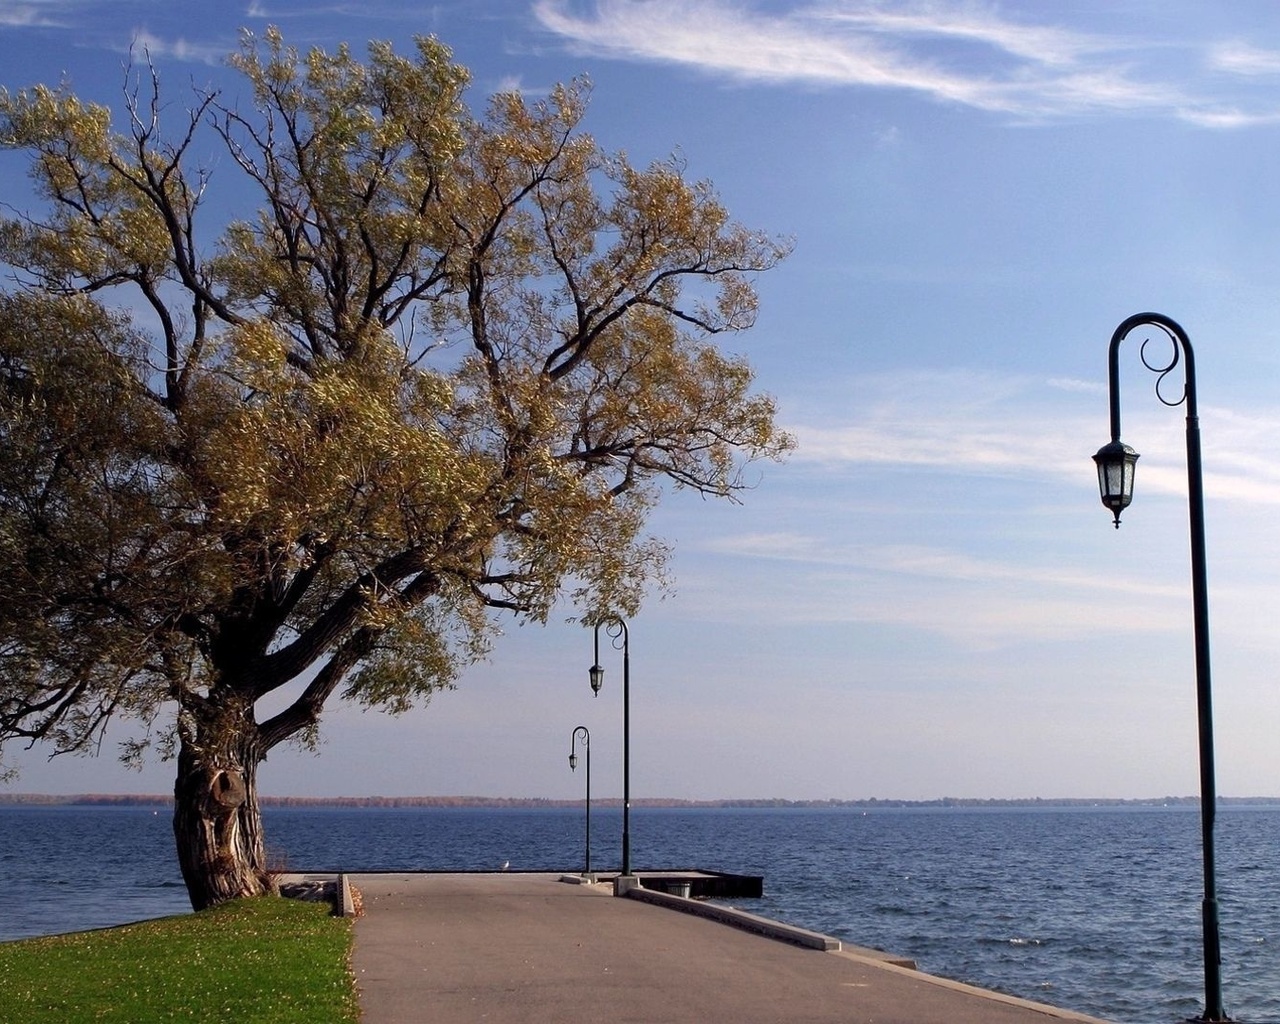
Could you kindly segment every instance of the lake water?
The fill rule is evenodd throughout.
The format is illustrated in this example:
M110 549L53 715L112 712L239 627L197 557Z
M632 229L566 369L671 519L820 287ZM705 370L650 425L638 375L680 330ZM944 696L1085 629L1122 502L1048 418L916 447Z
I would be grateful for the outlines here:
M912 958L926 971L1128 1024L1164 1024L1194 1016L1203 1009L1199 814L1194 807L1008 809L632 809L632 857L635 868L704 868L765 876L765 898L734 902L743 909ZM152 808L0 807L0 940L98 927L189 910L173 852L168 810ZM585 851L581 809L265 809L268 844L275 867L292 870L499 870L581 870ZM1217 837L1225 1009L1240 1022L1280 1022L1280 808L1230 806L1219 811ZM619 857L620 811L593 808L593 869L616 869Z

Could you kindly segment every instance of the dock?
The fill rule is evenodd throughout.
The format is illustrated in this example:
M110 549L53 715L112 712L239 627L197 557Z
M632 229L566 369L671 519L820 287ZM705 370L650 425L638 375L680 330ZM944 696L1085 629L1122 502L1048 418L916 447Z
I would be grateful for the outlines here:
M695 899L728 899L759 898L763 896L763 876L697 869L636 870L634 876L641 887L647 890L661 891ZM609 873L597 873L589 876L593 881L616 886L617 872ZM562 875L565 881L580 880L587 876Z
M386 873L346 875L346 882L358 891L364 914L356 920L352 962L365 1024L508 1022L515 1024L551 1024L630 1021L651 1024L759 1024L783 1022L814 1024L1106 1024L1095 1018L928 975L880 952L849 947L837 938L813 945L695 911L729 909L673 893L624 884L565 884L560 875L531 873L455 874Z

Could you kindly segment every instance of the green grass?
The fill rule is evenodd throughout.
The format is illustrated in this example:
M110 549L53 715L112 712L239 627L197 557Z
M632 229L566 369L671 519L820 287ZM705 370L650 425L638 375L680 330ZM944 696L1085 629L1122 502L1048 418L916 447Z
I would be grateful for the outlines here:
M237 901L202 912L111 929L0 944L0 1018L12 1024L145 1024L168 1021L250 1024L347 1024L360 1019L350 966L352 921L330 916L328 904L264 897Z

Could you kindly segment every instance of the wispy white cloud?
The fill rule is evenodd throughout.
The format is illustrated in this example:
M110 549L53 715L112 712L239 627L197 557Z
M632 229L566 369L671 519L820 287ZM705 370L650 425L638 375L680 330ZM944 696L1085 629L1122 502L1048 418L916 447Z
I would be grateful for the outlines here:
M61 27L69 23L69 18L56 13L65 10L64 5L57 5L48 3L12 2L8 0L0 0L0 27L13 28L28 28Z
M101 21L88 18L87 13L102 5L82 0L43 0L19 2L0 0L0 29L20 30L29 29L59 29L77 37L80 45L100 46L112 52L144 54L155 60L173 60L213 65L222 63L232 46L234 36L214 44L194 42L184 37L168 38L155 33L146 27L135 27L122 42L123 27L118 20L105 27ZM249 8L252 15L256 3Z
M1103 417L1094 417L1092 434L1082 419L1059 425L1042 424L1041 432L980 426L949 418L911 416L906 409L900 418L834 427L791 426L800 443L794 459L832 464L929 468L950 474L1070 478L1078 478L1090 437L1106 441L1098 429ZM1254 424L1254 430L1237 429L1210 434L1202 440L1205 453L1205 487L1208 500L1280 507L1280 461L1273 446L1279 424ZM1143 447L1149 457L1138 466L1142 490L1155 494L1186 494L1186 483L1182 455L1166 429L1157 429Z
M1182 628L1189 593L1179 551L1154 553L1152 547L1185 532L1186 463L1181 411L1135 402L1125 421L1126 437L1144 452L1138 473L1139 505L1122 540L1133 560L1124 573L1114 572L1109 520L1098 502L1089 455L1106 439L1106 401L1092 382L967 371L910 371L864 378L850 388L844 414L821 413L818 426L792 426L801 442L792 462L822 481L823 502L777 508L754 529L725 530L698 547L734 567L733 582L700 596L699 604L743 621L880 625L937 636L968 650L988 650L1035 641L1055 642L1112 633L1164 633ZM1245 635L1274 612L1274 581L1280 562L1254 545L1238 547L1231 526L1265 520L1280 501L1280 418L1269 411L1201 407L1207 494L1218 562L1235 566L1230 586L1214 588L1223 634ZM1017 508L1008 529L995 527L1002 514L989 498L1014 492L1040 496ZM990 523L977 543L963 539L966 520ZM879 501L890 491L898 498L891 514Z
M1258 48L1246 42L1236 40L1215 45L1209 51L1207 63L1212 69L1242 76L1271 76L1280 75L1280 50Z
M1058 565L1035 565L1026 561L982 558L963 552L917 544L838 545L833 539L793 533L760 533L723 536L710 541L707 548L718 553L775 561L802 563L837 569L913 578L934 583L990 584L1095 593L1100 589L1180 600L1185 597L1185 586L1140 579L1117 579L1101 570L1094 572Z
M675 63L748 81L909 90L940 101L1028 120L1120 114L1142 114L1175 118L1205 127L1231 128L1280 118L1280 104L1266 95L1242 97L1168 75L1166 49L1129 38L1116 38L1008 17L994 6L977 3L940 3L933 0L846 0L796 4L780 13L722 0L597 0L586 7L563 0L535 0L533 11L543 26L584 50L614 57ZM1241 44L1209 50L1202 63L1242 74L1260 74L1277 55ZM1204 40L1188 39L1180 46L1203 52Z
M381 4L370 2L341 2L326 4L307 3L291 8L288 4L266 3L261 0L251 0L245 12L245 18L275 22L283 22L287 20L312 19L321 16L357 17L367 20L385 21L407 19L425 20L435 18L435 7L427 8L415 5L407 7L399 3Z
M957 476L1074 480L1089 473L1088 457L1106 441L1106 384L1059 378L1048 380L991 373L914 371L862 379L850 413L838 418L826 413L816 422L787 424L799 443L792 461L836 468L909 468ZM1265 411L1244 411L1204 405L1200 410L1207 499L1263 507L1280 505L1280 417ZM1145 454L1138 468L1141 489L1147 494L1180 495L1186 494L1185 457L1181 430L1171 428L1169 412L1153 401L1151 409L1136 406L1125 418L1125 439Z
M191 42L181 37L174 39L168 39L155 35L143 27L133 32L131 48L131 52L146 54L150 60L159 60L164 59L211 65L218 65L223 63L229 50L227 43L213 44Z
M1085 34L1052 26L1018 24L1001 18L992 8L977 5L933 2L893 6L882 3L832 5L829 9L816 8L816 16L890 36L916 36L955 39L983 44L994 50L1048 65L1070 66L1081 58L1114 47Z
M1068 392L1081 392L1093 395L1105 395L1107 390L1105 383L1095 380L1091 381L1072 378L1052 378L1046 382L1049 387Z
M792 428L800 441L795 459L870 465L927 466L968 473L1032 472L1039 476L1058 463L1064 453L1062 439L1047 435L1017 438L993 424L986 428L958 423L944 417L915 415L892 421L882 418L875 422L832 427L809 426Z
M1121 632L1162 633L1178 627L1178 611L1187 601L1187 585L1181 580L1168 582L1139 575L1132 578L1074 567L1062 561L1033 564L1015 557L982 557L960 550L922 544L867 544L842 542L841 538L762 533L722 536L713 542L711 551L732 558L744 571L754 563L771 566L760 574L768 586L716 587L708 577L691 597L682 586L686 601L737 621L804 624L854 623L894 628L941 637L965 650L991 650L1032 641L1055 641Z
M830 467L913 468L958 475L1077 478L1092 452L1105 441L1106 400L1097 401L1097 389L1085 382L1052 381L997 372L912 370L897 373L865 376L854 383L846 412L823 410L811 420L787 424L799 442L793 461Z

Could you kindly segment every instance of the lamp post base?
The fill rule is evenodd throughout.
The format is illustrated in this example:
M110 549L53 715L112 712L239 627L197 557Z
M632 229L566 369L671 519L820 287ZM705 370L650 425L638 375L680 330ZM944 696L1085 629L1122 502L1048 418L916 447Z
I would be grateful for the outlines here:
M614 879L614 896L624 896L632 889L642 888L641 882L638 876L630 874L623 875L621 874Z

